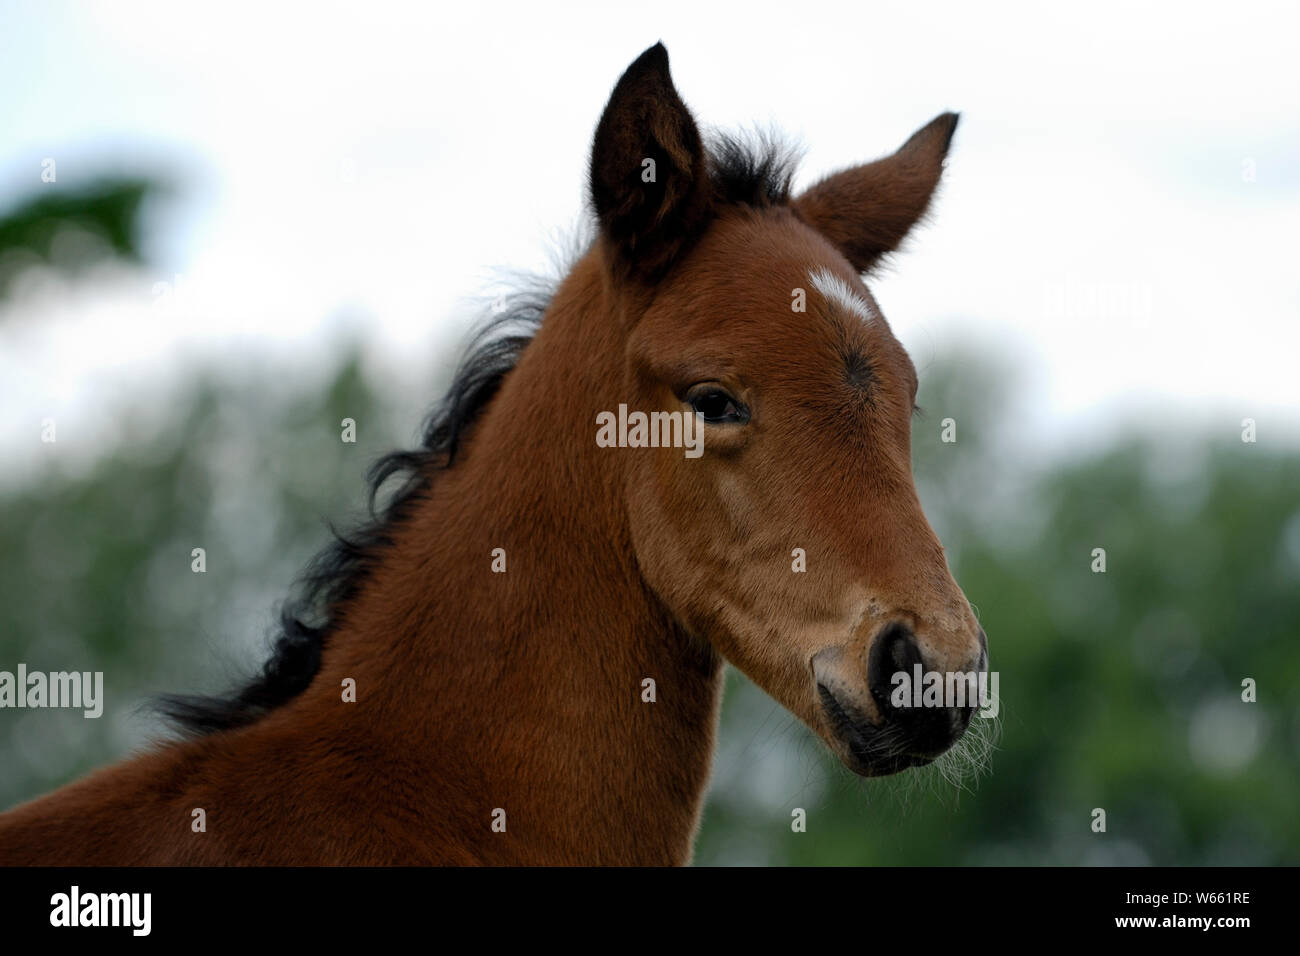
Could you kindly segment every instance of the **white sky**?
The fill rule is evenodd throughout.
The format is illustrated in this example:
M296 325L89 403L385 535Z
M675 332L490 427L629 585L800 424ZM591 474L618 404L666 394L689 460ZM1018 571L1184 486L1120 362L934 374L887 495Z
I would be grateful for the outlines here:
M410 388L413 421L435 397L418 377L449 359L470 318L466 299L491 290L491 268L544 266L555 236L578 221L591 133L613 82L634 57L659 38L669 47L676 83L700 121L720 126L778 125L806 149L799 186L832 169L892 151L916 128L946 108L964 113L933 223L871 288L921 370L959 337L1010 349L1027 371L1026 429L1059 446L1108 432L1120 421L1173 417L1235 432L1246 415L1260 420L1261 443L1284 432L1297 441L1300 308L1296 263L1300 202L1300 17L1294 4L1132 5L961 4L942 10L911 4L483 4L75 4L5 3L0 20L0 203L93 178L107 167L175 172L180 190L150 218L157 269L145 276L120 273L77 284L36 283L0 317L0 469L16 470L39 453L39 419L55 416L61 434L112 436L114 408L126 397L162 393L200 359L242 364L252 352L294 358L303 367L328 363L348 322L359 320L376 363ZM152 286L180 275L182 295L161 303ZM42 159L57 160L58 184L40 183Z

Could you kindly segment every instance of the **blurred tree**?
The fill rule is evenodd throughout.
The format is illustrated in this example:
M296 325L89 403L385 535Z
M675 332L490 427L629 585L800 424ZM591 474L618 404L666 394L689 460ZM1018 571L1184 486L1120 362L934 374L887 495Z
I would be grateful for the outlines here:
M73 274L107 258L117 258L132 262L142 262L140 212L145 200L161 191L160 183L148 178L104 178L81 188L51 184L0 217L0 298L5 297L19 272L33 265L41 264ZM59 237L74 234L90 240L59 245Z
M404 440L362 376L357 350L348 349L349 358L318 392L301 385L287 395L262 383L277 381L272 371L250 366L242 379L206 377L176 401L163 422L124 421L127 444L82 475L50 458L45 475L0 499L0 667L11 671L19 660L34 670L78 669L105 672L106 712L98 721L70 711L0 711L0 805L32 796L147 742L163 728L142 704L149 695L167 691L219 691L260 665L276 607L310 557L328 540L328 521L342 523L365 507L363 476L371 460ZM343 418L356 420L356 443L341 441ZM194 548L204 548L205 572L192 571ZM418 417L408 410L410 431Z

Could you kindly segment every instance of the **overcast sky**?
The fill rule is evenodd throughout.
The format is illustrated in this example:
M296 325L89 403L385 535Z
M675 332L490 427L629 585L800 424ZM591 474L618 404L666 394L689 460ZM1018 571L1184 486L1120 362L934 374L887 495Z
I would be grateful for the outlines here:
M0 319L1 469L31 457L41 418L56 417L74 433L112 436L112 410L120 397L170 388L195 359L240 361L253 350L318 365L328 361L349 321L364 329L374 362L408 383L446 359L471 318L465 301L493 290L492 268L544 266L557 237L579 220L590 135L614 80L647 45L666 42L678 88L703 124L780 127L805 150L798 186L832 169L891 151L934 114L953 108L963 115L934 219L871 288L920 369L965 337L1007 349L1027 372L1026 424L1060 445L1112 430L1119 421L1165 416L1230 429L1255 416L1265 437L1297 430L1300 296L1296 260L1300 205L1300 75L1295 4L1068 5L961 5L945 12L908 3L571 5L547 4L7 4L0 16L0 204L95 177L109 168L154 170L175 176L179 192L150 213L154 269L73 284L32 283ZM160 307L155 284L179 278L180 296ZM57 184L40 183L43 159L57 160ZM413 384L413 415L436 397Z

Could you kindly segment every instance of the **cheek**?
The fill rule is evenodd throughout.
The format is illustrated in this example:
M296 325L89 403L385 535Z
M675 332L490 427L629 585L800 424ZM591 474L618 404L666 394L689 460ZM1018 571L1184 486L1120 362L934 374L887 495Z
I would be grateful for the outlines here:
M711 541L719 530L711 522L721 510L713 505L712 480L705 473L706 465L699 461L668 460L665 454L638 452L640 460L630 464L625 492L630 533L639 565L648 582L674 610L696 581L701 567L707 562Z
M754 526L759 518L759 503L738 474L724 470L713 476L708 491L718 513L718 522L726 526L731 535L750 535L754 530Z
M827 582L824 565L813 574L804 573L809 554L820 563L827 550L807 536L791 530L792 504L764 493L728 462L676 461L669 466L646 460L630 472L626 494L629 527L641 574L675 615L695 628L747 634L790 630L793 623L825 618L828 595L821 593Z
M666 461L652 452L629 468L626 491L628 524L639 569L647 584L674 615L698 634L716 631L719 612L744 585L745 568L753 563L753 555L746 552L758 523L741 479L728 476L723 463L700 459Z

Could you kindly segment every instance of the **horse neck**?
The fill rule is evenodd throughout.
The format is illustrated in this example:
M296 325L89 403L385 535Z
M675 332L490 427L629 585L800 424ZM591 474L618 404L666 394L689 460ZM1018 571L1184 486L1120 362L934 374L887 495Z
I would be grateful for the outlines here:
M710 647L685 634L640 579L624 514L617 455L638 453L596 446L596 412L616 405L622 382L623 338L594 250L581 261L559 289L542 327L471 433L454 466L436 477L425 500L398 529L325 656L323 691L337 701L341 679L356 677L358 697L371 695L375 735L391 735L436 800L474 809L465 824L478 853L512 858L513 848L548 847L548 863L570 854L584 860L683 862L688 858L709 771L720 696L720 663ZM504 808L510 840L489 830L489 813ZM643 701L643 680L655 680L656 702ZM493 572L494 549L504 550L505 572Z

